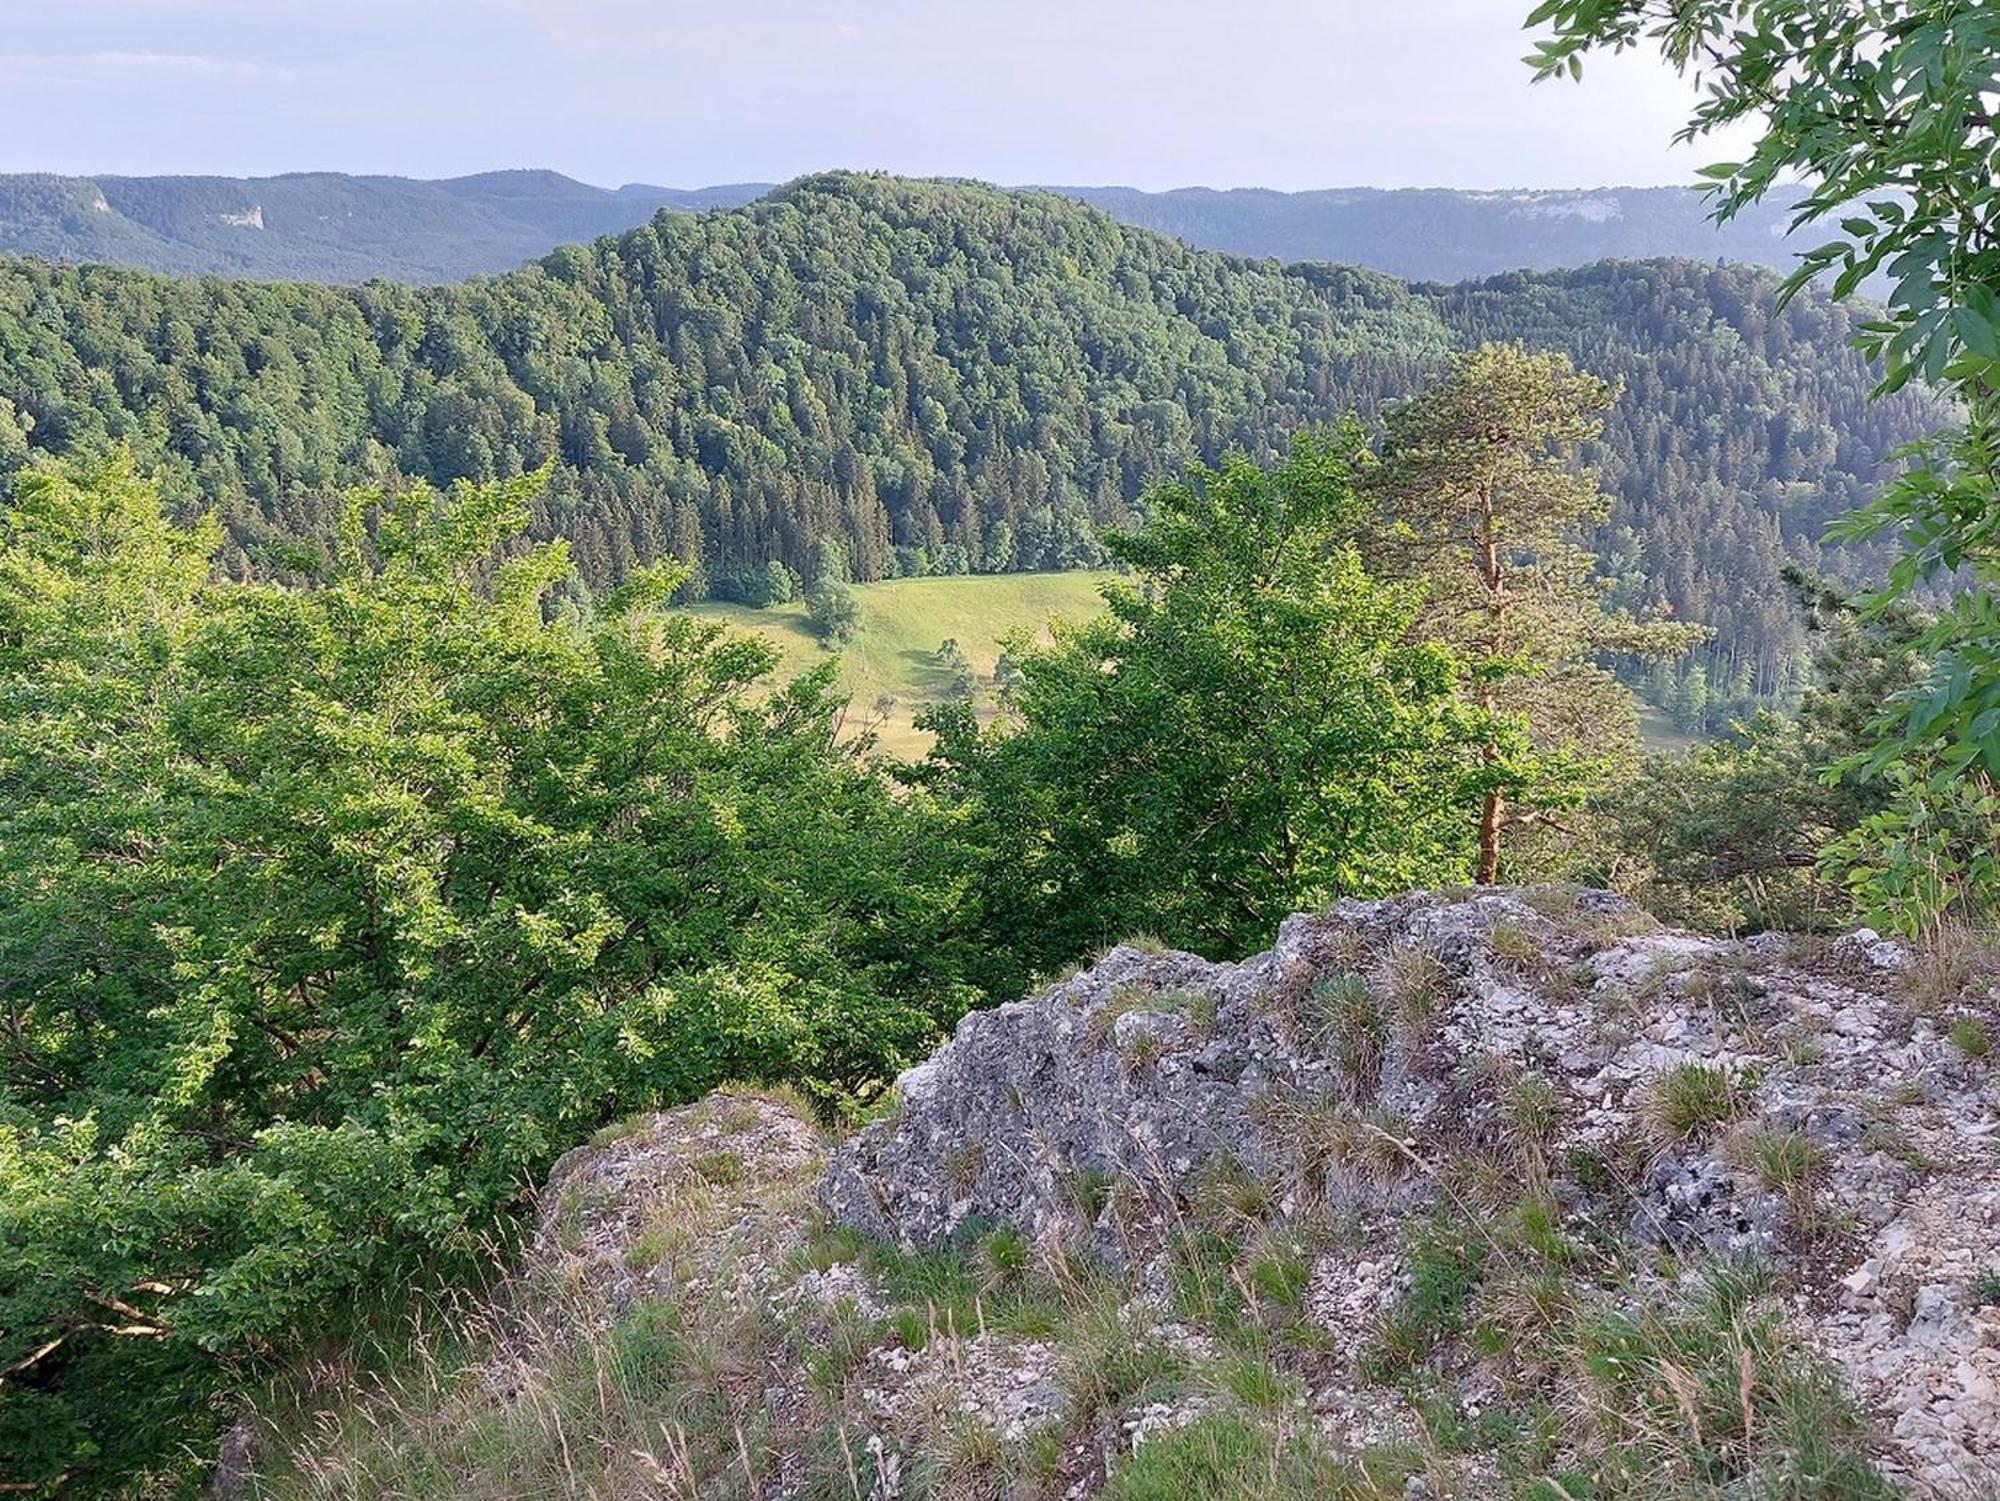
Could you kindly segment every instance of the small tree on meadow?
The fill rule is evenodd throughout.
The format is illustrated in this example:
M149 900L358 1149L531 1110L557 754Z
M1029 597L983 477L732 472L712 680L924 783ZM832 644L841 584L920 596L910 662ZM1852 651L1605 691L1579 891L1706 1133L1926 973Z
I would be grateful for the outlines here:
M1381 463L1369 481L1391 523L1377 547L1384 570L1424 580L1429 590L1420 631L1455 648L1468 695L1484 712L1511 718L1529 733L1519 742L1487 738L1478 749L1487 786L1479 809L1478 881L1498 880L1503 834L1577 800L1607 758L1637 743L1632 696L1597 662L1606 653L1676 656L1703 638L1701 627L1641 621L1608 610L1583 531L1606 517L1610 503L1591 472L1576 464L1576 450L1597 437L1615 389L1556 354L1491 343L1456 357L1446 378L1389 416Z

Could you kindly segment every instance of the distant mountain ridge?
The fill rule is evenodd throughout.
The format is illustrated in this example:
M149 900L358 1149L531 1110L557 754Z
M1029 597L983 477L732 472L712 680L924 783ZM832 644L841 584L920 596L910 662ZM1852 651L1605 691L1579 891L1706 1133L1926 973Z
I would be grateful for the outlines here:
M614 190L587 185L549 170L492 172L441 180L310 172L262 178L0 175L0 249L56 261L103 263L176 274L342 283L384 279L413 283L443 283L513 269L565 243L589 240L635 228L663 209L682 211L741 206L768 192L768 184L729 185L687 190L632 184Z
M105 263L176 274L342 283L382 279L427 285L513 269L560 246L636 229L659 212L741 207L773 190L760 182L678 190L639 183L604 189L547 170L512 170L439 180L316 172L259 178L0 175L0 249L54 261ZM1460 281L1518 269L1568 269L1609 258L1727 260L1789 270L1795 251L1786 238L1790 201L1767 201L1722 227L1709 222L1707 200L1694 188L1491 191L1436 189L1219 190L1057 186L1046 190L1089 203L1128 225L1171 235L1196 248L1288 262L1340 262L1420 281Z
M1711 221L1709 199L1697 188L1615 188L1576 190L1334 189L1296 192L1195 188L1150 193L1123 187L1064 187L1050 189L1098 207L1126 224L1171 235L1199 248L1287 262L1330 260L1378 269L1412 281L1458 282L1515 270L1569 269L1607 259L1722 259L1790 271L1799 248L1787 243L1794 195L1774 196L1720 226Z

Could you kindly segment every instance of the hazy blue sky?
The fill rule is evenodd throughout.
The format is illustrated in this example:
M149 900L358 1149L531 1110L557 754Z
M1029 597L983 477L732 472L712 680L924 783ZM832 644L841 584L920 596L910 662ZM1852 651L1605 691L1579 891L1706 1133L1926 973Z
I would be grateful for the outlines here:
M1669 151L1668 138L1685 111L1688 88L1647 57L1608 61L1581 85L1528 85L1521 23L1527 0L645 0L0 0L0 171L258 174L312 168L438 176L505 166L549 166L598 183L692 184L781 179L832 166L975 176L1004 182L1253 185L1589 186L1687 181L1694 166L1726 150Z

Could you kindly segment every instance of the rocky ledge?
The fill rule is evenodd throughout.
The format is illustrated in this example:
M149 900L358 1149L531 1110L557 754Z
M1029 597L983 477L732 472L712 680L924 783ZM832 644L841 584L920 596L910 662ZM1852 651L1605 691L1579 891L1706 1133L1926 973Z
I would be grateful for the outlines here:
M1475 1220L1503 1212L1496 1172L1618 1251L1600 1264L1624 1283L1570 1291L1630 1301L1633 1281L1686 1279L1717 1263L1764 1268L1793 1328L1832 1363L1879 1425L1884 1472L1946 1495L2000 1496L2000 1090L1986 1052L1996 1015L1994 993L1865 930L1834 942L1765 935L1735 943L1666 930L1610 894L1556 889L1356 903L1286 921L1272 951L1233 965L1128 944L1035 998L965 1017L950 1045L900 1079L897 1111L838 1150L819 1197L835 1221L912 1249L970 1240L998 1225L1019 1227L1044 1254L1080 1246L1158 1290L1171 1273L1173 1241L1219 1197L1281 1217L1327 1213L1368 1230L1312 1265L1309 1301L1332 1335L1360 1347L1410 1290L1409 1229L1458 1210ZM1372 1405L1334 1381L1315 1400L1335 1411ZM1472 1401L1489 1375L1473 1365L1456 1374Z
M1413 896L1290 919L1269 952L1235 965L1129 944L1028 1000L965 1017L948 1046L903 1077L878 1122L837 1144L795 1099L741 1090L615 1128L557 1165L522 1272L484 1316L483 1356L438 1378L418 1412L378 1402L296 1460L328 1495L430 1493L519 1495L517 1469L540 1462L557 1494L691 1498L1339 1498L1343 1501L1932 1497L1984 1501L2000 1496L2000 1081L1987 1039L2000 1031L2000 992L1984 960L1908 950L1877 938L1716 940L1665 930L1614 896L1566 889Z

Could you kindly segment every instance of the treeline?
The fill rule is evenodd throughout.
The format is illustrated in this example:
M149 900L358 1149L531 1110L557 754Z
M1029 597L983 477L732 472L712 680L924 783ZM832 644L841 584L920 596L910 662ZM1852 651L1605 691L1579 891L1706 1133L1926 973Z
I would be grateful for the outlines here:
M501 277L441 289L273 287L0 261L0 472L18 468L32 449L75 454L125 442L181 502L220 506L237 573L283 572L299 542L322 545L340 488L355 482L489 480L549 466L531 534L570 538L581 584L595 591L664 556L696 564L683 596L740 594L774 560L809 579L824 539L842 543L858 582L903 574L1067 568L1103 562L1100 528L1127 525L1149 484L1234 449L1268 461L1299 431L1353 409L1369 419L1437 373L1451 348L1492 338L1557 348L1627 389L1591 458L1620 502L1597 542L1621 604L1714 625L1715 643L1697 655L1703 716L1795 687L1806 647L1778 581L1787 562L1858 576L1872 559L1821 555L1819 529L1866 493L1888 451L1927 425L1918 397L1866 407L1867 371L1846 346L1850 314L1810 295L1779 311L1768 273L1687 263L1619 264L1449 288L1411 287L1371 273L1240 260L1192 250L1060 198L950 183L838 175L806 179L735 213L675 216Z

